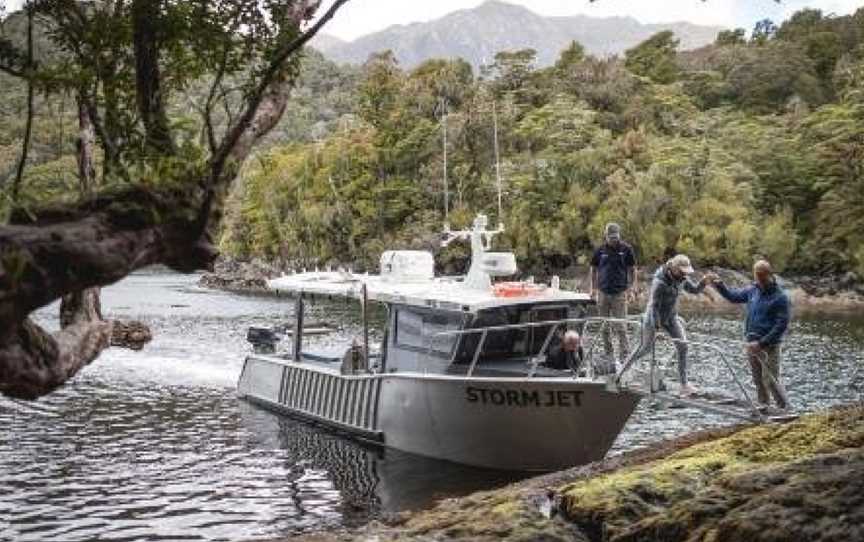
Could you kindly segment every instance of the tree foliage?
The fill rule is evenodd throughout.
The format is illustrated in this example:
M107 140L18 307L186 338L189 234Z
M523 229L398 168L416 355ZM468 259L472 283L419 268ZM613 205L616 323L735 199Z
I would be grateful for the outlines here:
M625 55L626 59L625 66L635 74L647 77L656 83L665 84L675 81L678 74L678 66L676 60L676 51L680 41L675 39L673 31L664 31L656 34L635 47L626 51Z
M676 37L664 32L631 49L625 58L594 59L577 42L568 46L552 68L536 69L532 50L500 52L475 80L468 65L458 60L430 60L411 72L402 71L389 54L374 55L358 75L356 116L348 116L320 143L277 146L244 176L243 188L234 193L223 248L246 257L264 254L308 266L344 263L371 267L385 246L434 248L430 235L443 221L442 117L446 103L451 226L466 226L473 213L483 211L497 218L492 130L493 103L497 113L504 185L503 221L509 230L502 239L530 266L543 271L583 261L608 220L620 221L643 262L660 262L671 250L685 251L701 262L748 268L757 256L769 257L779 269L861 269L864 204L861 199L861 108L864 85L861 38L853 31L862 14L841 18L806 12L779 26L764 21L749 41L742 30L721 34L715 44L694 52L676 52ZM451 248L441 256L447 266L465 256ZM811 26L834 37L817 36Z

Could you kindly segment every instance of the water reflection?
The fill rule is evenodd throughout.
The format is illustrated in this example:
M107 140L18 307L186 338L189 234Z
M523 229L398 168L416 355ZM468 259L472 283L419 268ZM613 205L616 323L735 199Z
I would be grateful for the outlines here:
M347 525L365 523L371 515L389 515L400 511L421 509L430 505L440 498L461 495L482 489L497 487L525 476L516 473L474 468L418 456L341 436L325 428L271 413L248 403L241 403L239 410L257 448L281 450L290 464L328 473L333 486L340 494L340 510ZM298 498L297 507L305 507Z
M1 539L21 541L36 540L229 540L340 522L339 495L325 472L306 471L295 483L309 497L310 505L302 509L295 506L295 497L282 481L297 471L280 453L254 447L237 412L234 394L199 388L175 386L119 388L97 379L86 378L40 404L39 411L30 410L29 405L4 401L0 408L4 428L0 456L4 474L0 482Z

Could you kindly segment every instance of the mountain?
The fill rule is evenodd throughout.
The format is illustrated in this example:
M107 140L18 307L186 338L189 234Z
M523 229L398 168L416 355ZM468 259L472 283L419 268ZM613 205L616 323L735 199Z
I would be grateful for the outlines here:
M318 33L312 40L313 47L321 52L324 52L340 48L348 44L349 42L328 34L322 33Z
M672 30L681 41L681 49L694 49L712 42L721 28L697 25L685 22L661 24L643 24L630 17L597 18L583 15L560 17L543 17L523 7L495 0L490 0L475 8L456 11L433 21L392 26L381 31L347 42L326 35L316 38L312 45L336 62L363 63L374 52L391 49L404 67L412 67L431 57L463 57L476 67L484 63L490 63L496 52L530 47L536 49L538 65L545 66L554 63L562 49L573 40L580 42L589 53L600 56L619 54L659 31Z

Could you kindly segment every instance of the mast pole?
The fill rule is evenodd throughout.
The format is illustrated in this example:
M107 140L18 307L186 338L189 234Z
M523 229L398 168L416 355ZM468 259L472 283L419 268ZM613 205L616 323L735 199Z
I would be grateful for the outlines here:
M498 135L498 127L496 102L493 100L493 131L494 147L495 161L496 183L497 193L498 215L498 229L503 230L502 192L502 188L500 168L500 161Z
M447 107L446 100L442 100L442 107L443 111L442 120L443 146L443 168L444 190L444 204L445 226L445 230L449 230L449 195L448 172L447 134Z

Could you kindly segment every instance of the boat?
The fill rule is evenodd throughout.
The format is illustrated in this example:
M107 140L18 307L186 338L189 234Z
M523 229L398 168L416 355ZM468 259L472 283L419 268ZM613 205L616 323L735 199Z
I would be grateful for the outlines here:
M422 251L385 251L380 258L380 275L358 274L343 270L302 272L275 278L267 284L273 291L295 296L297 306L290 352L276 353L273 335L259 329L250 330L250 340L258 345L257 352L246 358L238 384L239 396L270 409L311 420L385 446L420 455L479 467L526 471L546 471L594 461L604 457L642 397L628 390L610 390L594 366L553 368L545 364L568 320L583 318L592 298L587 294L559 289L556 277L547 286L528 281L508 281L504 290L495 287L493 279L512 276L518 271L513 253L489 251L493 236L502 229L488 231L486 217L479 214L470 230L445 232L445 244L461 238L471 242L472 256L468 273L462 277L435 277L433 254ZM369 348L368 339L344 345L343 354L324 355L303 347L303 300L308 296L338 296L357 299L364 314L368 303L384 304L387 315L384 337L379 348ZM368 325L364 320L364 337L368 337Z

